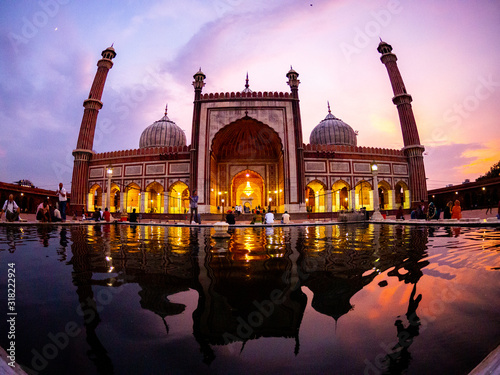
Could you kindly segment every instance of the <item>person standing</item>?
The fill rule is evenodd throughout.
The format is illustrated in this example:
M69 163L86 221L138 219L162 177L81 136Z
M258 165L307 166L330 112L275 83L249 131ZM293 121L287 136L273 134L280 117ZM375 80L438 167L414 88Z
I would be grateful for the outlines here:
M400 205L398 210L396 214L396 219L399 220L397 219L401 220L404 220L404 212L403 207L404 206Z
M195 190L193 190L192 194L190 197L190 206L191 214L190 223L194 222L193 221L193 214L196 222L198 221L198 200L197 191Z
M66 214L67 194L66 190L63 186L62 182L59 183L59 188L56 192L57 195L59 199L59 209L61 213L61 219L64 223L66 220Z
M16 203L13 198L13 194L10 194L8 198L5 202L3 206L2 210L0 210L0 220L4 211L6 214L6 220L9 222L18 221L19 217L20 209Z

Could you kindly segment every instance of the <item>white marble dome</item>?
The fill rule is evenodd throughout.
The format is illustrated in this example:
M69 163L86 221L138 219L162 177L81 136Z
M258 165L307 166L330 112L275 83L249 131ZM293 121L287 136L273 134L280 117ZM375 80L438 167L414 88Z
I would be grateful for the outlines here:
M165 114L162 118L146 128L141 135L139 145L140 148L156 147L171 146L186 146L186 137L184 131L167 117L167 110L165 110Z

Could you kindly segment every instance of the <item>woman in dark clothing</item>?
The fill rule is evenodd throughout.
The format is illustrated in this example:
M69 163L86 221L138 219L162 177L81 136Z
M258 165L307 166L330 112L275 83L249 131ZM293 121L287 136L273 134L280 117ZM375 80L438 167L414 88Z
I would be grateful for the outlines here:
M400 206L396 214L396 219L400 219L404 220L404 213L403 208L404 207Z
M445 207L443 213L443 219L451 219L451 210L453 206L453 204L450 200Z

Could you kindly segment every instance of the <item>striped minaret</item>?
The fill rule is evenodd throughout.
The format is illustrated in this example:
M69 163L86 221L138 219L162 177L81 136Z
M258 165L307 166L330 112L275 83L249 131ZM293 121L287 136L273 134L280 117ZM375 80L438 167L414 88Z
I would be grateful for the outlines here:
M290 87L293 101L292 102L293 121L295 140L295 144L297 148L296 166L297 172L297 193L299 205L305 206L305 191L306 187L305 182L304 162L302 128L299 103L298 88L300 82L298 78L299 75L291 66L289 72L285 75L288 79L287 83Z
M195 92L193 114L192 136L190 154L190 189L192 191L197 189L198 167L199 140L201 115L201 97L202 89L205 85L204 80L207 76L202 72L200 67L199 71L193 75L194 78L193 85ZM209 184L206 184L204 192L197 192L201 196L203 204L209 204L209 189Z
M407 92L402 78L397 65L397 59L396 55L392 53L392 47L381 40L377 50L382 54L381 59L382 63L386 66L394 93L393 102L397 107L401 125L404 144L404 150L405 154L408 158L410 183L411 201L413 207L423 201L427 202L427 192L425 171L423 159L424 148L420 143L417 127L411 104L413 98Z
M74 165L71 190L71 204L73 212L82 210L85 205L85 199L87 191L87 187L89 164L91 158L98 112L103 106L101 99L107 75L113 64L112 59L117 55L112 45L102 52L102 57L97 64L98 68L88 98L83 102L84 112L76 148L73 152L74 159Z

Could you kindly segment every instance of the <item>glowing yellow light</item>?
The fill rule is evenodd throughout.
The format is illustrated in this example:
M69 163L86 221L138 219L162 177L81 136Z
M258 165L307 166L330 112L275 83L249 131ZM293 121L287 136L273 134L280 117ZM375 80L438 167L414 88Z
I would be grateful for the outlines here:
M248 180L245 188L244 188L243 192L248 196L252 195L253 191L253 190L250 185L250 183Z

